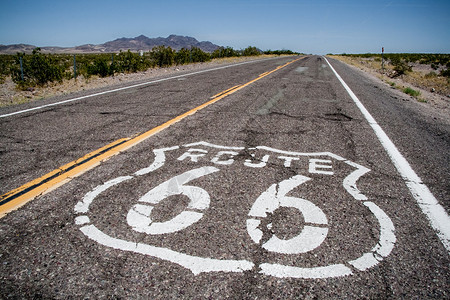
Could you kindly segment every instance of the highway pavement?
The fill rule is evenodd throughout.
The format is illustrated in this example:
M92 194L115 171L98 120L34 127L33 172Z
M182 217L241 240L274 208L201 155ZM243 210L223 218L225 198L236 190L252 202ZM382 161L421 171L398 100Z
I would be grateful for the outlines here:
M443 299L450 297L450 223L448 213L450 206L450 121L447 116L431 112L426 106L395 91L336 60L319 56L293 56L275 58L159 78L153 80L0 109L1 180L0 185L0 299L32 298L223 299Z

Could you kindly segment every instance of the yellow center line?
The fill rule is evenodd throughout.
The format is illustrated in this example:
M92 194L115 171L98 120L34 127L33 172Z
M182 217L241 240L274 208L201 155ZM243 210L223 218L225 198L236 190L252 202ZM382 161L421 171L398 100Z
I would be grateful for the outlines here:
M7 213L20 207L37 196L50 191L61 185L66 180L69 178L73 178L80 175L94 166L99 161L91 158L98 156L103 152L113 148L129 139L125 138L118 140L92 152L55 170L54 170L39 178L33 180L25 184L20 187L0 196L0 218L4 216Z
M211 97L211 100L184 113L150 130L132 138L126 138L120 139L88 154L57 169L52 171L41 177L31 181L25 184L20 187L0 196L0 219L8 213L22 206L36 197L49 192L53 190L74 178L97 166L102 162L138 144L176 123L204 108L224 98L278 70L284 67L303 58L298 58L278 67L273 70L263 73L256 78L244 84L235 86L229 89L223 91Z
M233 87L226 90L220 92L209 98L211 99L215 98L223 94L236 88L240 86L241 85L235 85L237 86L233 86Z

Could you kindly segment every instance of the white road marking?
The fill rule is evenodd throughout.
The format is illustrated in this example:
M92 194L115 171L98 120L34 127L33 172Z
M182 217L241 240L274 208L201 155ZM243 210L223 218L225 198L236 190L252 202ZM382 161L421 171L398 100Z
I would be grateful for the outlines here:
M167 151L174 150L179 148L178 146L174 146L174 147L165 148L161 149L157 149L153 150L155 157L154 161L149 167L141 169L133 174L136 176L144 175L154 171L161 167L164 164L165 160L165 151Z
M216 156L215 155L211 161L212 162L216 164L226 165L230 165L233 164L234 160L233 157L239 154L238 152L234 151L219 151ZM226 155L232 157L227 160L220 160L222 156L223 156Z
M277 58L268 58L270 59L248 61L225 66L208 69L180 75L170 77L132 85L96 93L74 98L44 105L28 109L18 111L1 115L0 114L0 118L8 117L32 111L39 110L45 108L59 105L81 100L84 99L102 95L113 93L142 86L149 85L156 83L170 80L174 79L178 79L199 74L228 68L241 65L262 61L271 60Z
M314 157L329 158L314 161L315 166L311 175L321 168L329 170L332 165L338 162L346 164L355 168L342 182L344 189L370 211L378 221L380 228L379 239L369 252L364 253L358 258L341 263L307 268L303 267L268 263L263 263L256 267L254 262L243 260L224 260L205 257L198 257L161 247L119 239L105 234L94 225L96 217L90 218L89 207L96 197L110 188L124 182L160 169L166 162L166 152L174 152L173 161L203 164L212 162L224 168L236 163L232 158L245 147L229 147L211 144L206 142L199 142L182 146L154 149L155 158L150 166L142 169L129 176L120 176L94 188L75 206L75 211L79 214L74 221L85 235L103 245L113 248L152 256L178 264L190 270L196 275L203 272L240 272L260 267L260 273L277 277L310 278L328 278L351 275L357 270L364 271L378 264L391 253L396 241L394 225L388 216L374 203L359 191L356 185L359 178L371 170L332 153L326 152L310 153L290 152L262 146L247 149L247 151L262 150L276 153L275 158L280 159L279 153L284 161L284 165L298 162L300 157ZM217 172L218 168L210 166L204 166L173 177L151 190L139 199L139 203L129 210L132 215L127 217L127 223L137 231L152 234L169 234L184 229L198 221L203 215L200 211L207 209L210 201L208 192L200 187L185 185L191 180ZM263 234L259 227L262 219L280 207L295 207L303 216L305 224L302 231L295 237L288 240L281 240L274 235L260 246L270 251L292 255L308 252L320 246L328 234L328 220L323 211L310 201L297 197L285 196L300 185L313 179L302 175L296 175L277 184L273 184L257 198L248 214L247 229L251 239L256 243L260 244ZM156 205L167 196L184 194L191 200L185 211L167 222L152 222L151 217L152 204ZM304 172L310 171L310 162L305 167ZM271 222L266 228L272 228ZM334 176L327 172L326 176Z
M288 266L279 264L274 264L264 263L260 265L261 270L260 273L280 278L308 278L313 279L338 277L352 275L351 269L342 264L331 265L322 267L304 268Z
M361 165L360 165L347 160L346 163L356 168L357 169L345 178L343 184L347 191L357 200L365 201L368 200L367 196L366 196L360 192L356 185L357 180L365 174L371 170Z
M118 184L122 182L134 178L131 176L122 176L108 181L103 184L98 186L84 196L83 200L77 203L75 207L75 211L78 213L84 213L88 212L89 208L90 205L95 198L104 191L105 191L111 187Z
M383 210L380 209L375 203L368 201L362 203L369 208L371 212L375 215L379 222L380 226L380 232L379 243L371 250L372 252L367 253L355 260L349 262L349 264L362 271L364 271L374 266L380 262L383 258L388 256L393 249L396 239L394 231L395 231L393 223Z
M247 231L254 242L259 244L263 235L262 230L258 228L260 224L260 219L266 218L268 213L274 213L279 207L287 207L296 208L302 215L306 223L324 225L328 224L326 216L320 208L311 202L305 199L285 196L292 190L298 186L312 179L302 175L296 175L277 184L271 185L266 191L262 193L254 203L248 215L253 218L247 219ZM327 236L328 228L313 226L309 225L304 227L300 233L296 236L287 240L278 238L275 234L266 242L260 246L267 250L273 252L288 254L296 254L309 252L320 246Z
M186 209L195 210L204 210L208 208L210 204L210 197L207 191L198 187L186 185L190 181L215 172L220 170L214 167L201 167L176 176L162 183L148 192L139 199L137 204L130 209L127 216L127 223L136 231L154 235L159 234L173 233L186 228L200 220L204 214L196 211L187 211L185 210L173 218L165 222L154 222L150 217L153 207L168 197L176 195L184 195L191 199ZM139 204L143 202L147 204Z
M259 160L256 159L254 154L251 154L251 156L258 162L254 163L253 164L252 159L246 159L244 163L245 166L255 168L260 168L265 167L268 161L270 156L269 155L265 155Z
M190 270L195 275L205 272L216 272L220 271L225 272L242 272L246 270L250 270L255 266L252 262L244 260L223 260L208 258L197 257L178 252L165 248L153 246L141 243L136 243L110 237L102 232L93 225L87 225L80 228L80 229L85 235L103 245L113 248L152 256L178 264Z
M391 140L353 92L336 71L325 57L324 58L329 66L362 113L374 131L397 170L405 181L407 186L421 209L428 219L432 227L448 252L450 252L450 217L444 208L440 205L438 201L416 173Z
M312 173L319 174L332 175L335 173L332 171L320 170L323 169L332 169L331 160L315 159L310 159L309 164L309 172Z

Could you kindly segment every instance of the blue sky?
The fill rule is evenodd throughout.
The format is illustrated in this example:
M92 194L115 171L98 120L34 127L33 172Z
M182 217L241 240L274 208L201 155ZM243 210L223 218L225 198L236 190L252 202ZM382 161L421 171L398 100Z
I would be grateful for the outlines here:
M90 43L97 44L123 37L135 37L142 34L151 37L166 37L171 34L191 36L201 41L208 40L219 45L242 49L250 45L263 49L287 49L311 54L380 52L383 46L386 52L417 52L450 53L450 0L377 0L339 0L331 1L313 0L309 1L295 0L225 0L217 1L133 0L74 0L70 1L62 0L0 0L0 44L24 43L39 46L73 46Z

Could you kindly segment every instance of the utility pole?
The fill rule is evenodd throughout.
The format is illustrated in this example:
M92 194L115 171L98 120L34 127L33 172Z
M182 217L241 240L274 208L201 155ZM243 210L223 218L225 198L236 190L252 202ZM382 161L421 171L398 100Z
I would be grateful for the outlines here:
M77 76L76 69L76 56L75 55L73 56L74 60L74 78L76 81Z
M24 81L24 77L23 62L22 57L20 57L20 64L21 76L21 80Z

